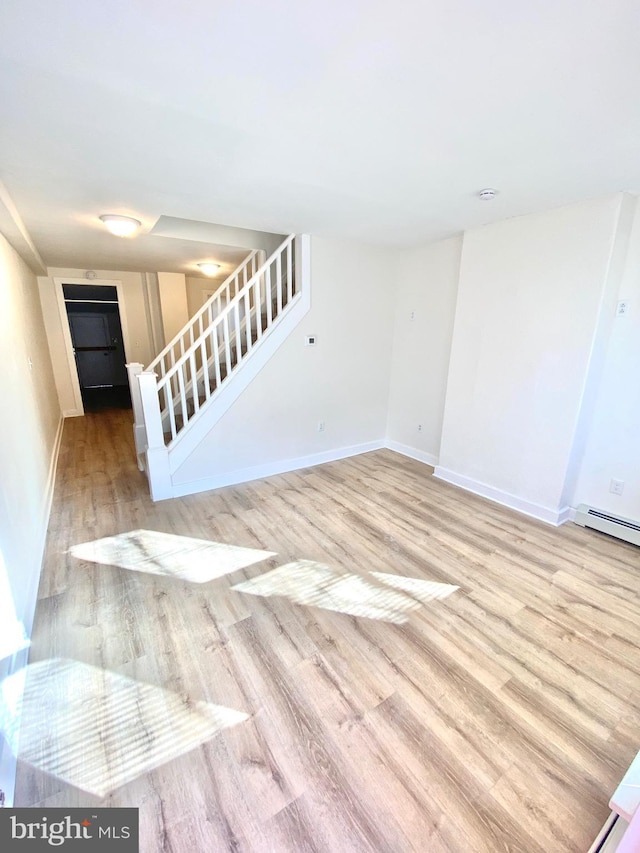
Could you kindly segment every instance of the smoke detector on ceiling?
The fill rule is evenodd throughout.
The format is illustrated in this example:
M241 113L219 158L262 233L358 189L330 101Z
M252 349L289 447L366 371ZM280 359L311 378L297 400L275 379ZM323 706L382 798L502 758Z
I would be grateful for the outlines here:
M481 200L488 201L492 200L496 197L497 193L496 189L489 188L485 188L478 193L478 195Z

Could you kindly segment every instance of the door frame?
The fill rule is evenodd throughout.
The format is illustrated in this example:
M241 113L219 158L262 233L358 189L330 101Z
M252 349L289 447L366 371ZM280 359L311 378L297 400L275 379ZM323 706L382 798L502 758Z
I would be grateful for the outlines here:
M66 417L84 416L84 411L79 376L74 353L69 321L64 298L63 284L116 287L118 308L123 338L123 344L125 355L125 362L129 361L127 353L131 351L128 325L125 308L123 287L121 280L76 278L61 276L54 276L53 279L60 317L63 337L74 399L75 409L63 412Z

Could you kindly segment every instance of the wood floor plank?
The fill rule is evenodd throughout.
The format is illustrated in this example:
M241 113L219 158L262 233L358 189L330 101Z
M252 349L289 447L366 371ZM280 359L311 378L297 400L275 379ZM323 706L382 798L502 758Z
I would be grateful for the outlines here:
M423 800L434 802L445 817L439 824L439 831L444 835L449 851L488 851L500 848L500 839L508 828L509 849L526 850L535 853L544 849L533 837L511 823L508 813L501 814L500 829L494 835L483 808L477 805L486 790L480 780L476 779L461 757L432 735L418 715L413 712L400 697L393 696L367 715L367 723L375 728L378 741L386 744L393 743L393 750L414 785L422 794Z

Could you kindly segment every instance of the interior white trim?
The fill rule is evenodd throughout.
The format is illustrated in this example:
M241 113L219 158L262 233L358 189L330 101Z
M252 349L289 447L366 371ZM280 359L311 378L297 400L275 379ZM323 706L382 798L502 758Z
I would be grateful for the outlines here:
M386 448L423 463L435 468L438 464L438 457L433 454L418 449L393 440L387 439L385 443Z
M434 468L433 476L506 507L554 526L559 526L575 518L575 509L568 507L556 510L537 504L438 466L436 456L388 439L383 439L335 449L292 459L279 460L274 462L228 472L217 477L211 477L200 480L173 484L171 497L181 497L194 493L212 490L251 481L329 462L381 449L388 449L399 453Z
M216 477L210 477L200 480L173 484L173 497L180 497L194 493L216 489L226 486L238 484L342 459L385 448L385 441L379 440L335 449L305 456L283 460L228 472Z
M62 276L54 276L53 280L60 318L66 354L74 397L75 409L65 411L71 413L64 416L84 416L84 408L81 393L77 367L74 355L69 322L64 299L62 284L72 284L90 286L116 286L119 314L123 337L123 345L125 353L125 363L129 362L128 353L133 351L129 335L129 329L126 314L122 282L119 280L74 278Z
M540 505L450 470L436 465L434 476L442 480L497 503L554 526L559 526L565 523L570 517L571 507L564 507L560 509L554 509Z
M64 426L64 415L61 413L57 429L51 456L45 491L43 496L42 517L41 537L39 550L41 563L44 555L45 544L54 492L58 461Z

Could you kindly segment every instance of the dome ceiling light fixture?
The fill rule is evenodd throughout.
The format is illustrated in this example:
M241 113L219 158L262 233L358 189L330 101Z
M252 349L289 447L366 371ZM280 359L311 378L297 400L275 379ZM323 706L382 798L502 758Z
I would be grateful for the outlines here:
M478 195L480 200L487 201L491 201L496 197L497 193L496 189L490 188L486 188L479 191Z
M110 232L116 236L123 237L131 236L139 229L142 223L138 220L128 216L113 214L104 214L99 216L99 218Z
M220 269L221 265L213 262L202 262L197 264L198 268L207 276L215 276Z

